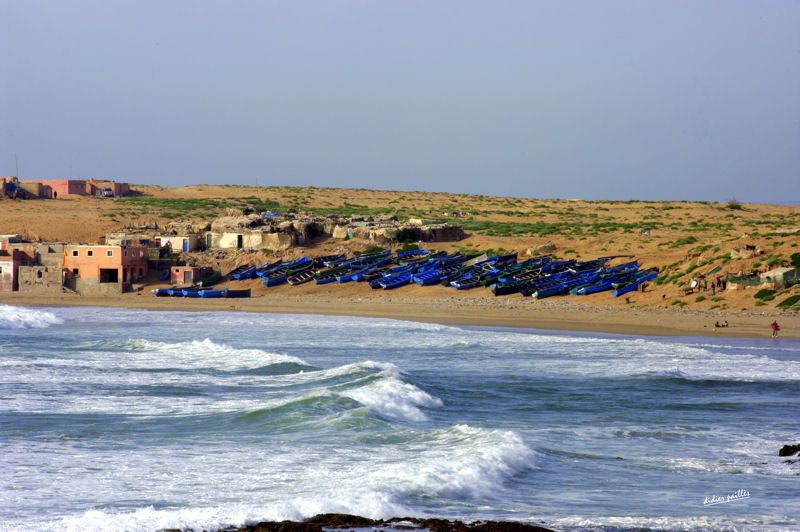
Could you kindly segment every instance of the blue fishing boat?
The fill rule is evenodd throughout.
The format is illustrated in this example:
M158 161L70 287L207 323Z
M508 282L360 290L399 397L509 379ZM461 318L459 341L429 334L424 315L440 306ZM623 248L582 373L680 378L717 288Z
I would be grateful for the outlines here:
M347 256L346 252L341 254L327 255L328 256L317 257L313 259L314 266L318 268L323 266L327 266L326 262L331 262L345 260Z
M448 275L459 273L462 269L457 263L456 265L444 267L439 267L416 273L410 279L421 286L435 284L441 282L442 278Z
M238 280L250 279L256 277L256 271L260 268L257 266L251 266L239 272L234 273L232 276L233 279ZM268 263L261 267L266 267L269 263Z
M459 290L470 289L475 287L479 285L481 278L481 272L469 272L464 274L460 277L450 282L451 285Z
M228 286L223 289L219 290L202 290L198 292L200 298L220 298L227 297L228 291Z
M172 294L170 294L170 289L166 288L158 288L160 289L155 289L151 290L151 293L158 297L168 297Z
M643 272L640 272L627 282L615 288L612 293L615 297L637 290L640 285L645 282L654 279L658 276L658 270L647 270Z
M520 281L512 281L510 282L504 282L492 284L491 287L492 293L496 296L506 295L519 292L521 289L524 283Z
M244 264L246 265L241 265L236 268L228 273L228 276L233 279L240 279L242 273L251 269L255 272L255 267L248 264Z
M305 256L301 258L293 261L289 263L287 270L288 274L296 273L305 269L309 269L313 267L313 261Z
M288 262L282 260L271 264L266 265L266 266L261 268L256 271L256 276L263 278L267 277L278 269L288 267Z
M411 275L409 272L403 273L387 277L383 277L379 282L381 287L387 290L397 288L409 284Z
M424 249L415 249L417 250L399 251L395 254L399 258L404 258L417 257L429 254L429 251Z
M308 269L303 271L287 277L287 283L294 286L308 282L314 279L314 273L312 269Z
M288 278L287 269L281 269L274 272L267 277L265 279L262 284L267 287L276 286L281 284L286 283Z
M327 269L329 270L323 270L315 274L314 279L315 284L324 284L329 283L335 281L337 276L349 271L349 266L338 266L338 267Z
M346 283L355 280L356 276L367 272L371 268L365 267L357 270L352 270L348 272L344 272L340 275L336 276L335 279L340 283Z
M459 266L457 269L449 273L443 273L439 283L444 286L451 286L451 282L456 279L460 277L465 271L467 267Z

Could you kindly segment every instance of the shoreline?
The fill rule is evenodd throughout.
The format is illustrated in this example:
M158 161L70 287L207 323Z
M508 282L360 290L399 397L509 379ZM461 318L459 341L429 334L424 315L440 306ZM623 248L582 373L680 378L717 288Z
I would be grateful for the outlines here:
M473 297L424 298L376 295L344 296L267 294L241 299L196 299L161 297L141 292L104 296L84 296L73 294L34 294L13 292L0 294L0 304L19 306L89 306L191 312L216 311L347 316L381 318L459 326L503 327L559 331L605 333L644 336L685 336L771 338L770 322L777 320L781 327L780 338L800 339L800 316L791 314L743 312L711 312L699 310L643 307L595 306L563 300L496 299ZM728 328L714 328L716 321L730 323Z

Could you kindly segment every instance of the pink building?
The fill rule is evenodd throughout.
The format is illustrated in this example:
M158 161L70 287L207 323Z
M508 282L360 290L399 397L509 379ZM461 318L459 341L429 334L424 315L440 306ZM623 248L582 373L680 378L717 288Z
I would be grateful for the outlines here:
M67 273L67 278L72 287L81 292L123 292L129 290L132 283L147 275L148 267L148 257L147 248L143 246L87 245L67 245L64 254L63 266Z
M30 180L20 180L21 183L37 183L50 188L55 195L62 196L67 194L86 195L94 195L105 188L109 188L113 191L115 196L122 196L129 195L130 191L128 183L122 183L111 181L90 179L88 180L29 179Z
M175 284L183 284L188 285L199 282L209 277L213 272L212 268L185 266L175 266L170 269L170 283Z
M46 180L36 179L34 180L20 180L20 182L35 183L39 183L46 186L49 186L52 191L53 192L60 196L68 194L86 195L86 180Z

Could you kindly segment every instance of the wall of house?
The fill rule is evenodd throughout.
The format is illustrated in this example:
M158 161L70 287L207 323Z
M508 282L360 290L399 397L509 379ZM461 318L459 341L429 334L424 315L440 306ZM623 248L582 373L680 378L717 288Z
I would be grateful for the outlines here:
M60 196L68 194L86 195L86 180L38 180L20 180L21 183L39 183L46 186L50 186L51 192L55 192Z
M287 249L295 245L295 239L294 235L285 233L265 233L262 238L262 242L260 246L254 249L264 248L272 250L278 250Z
M52 198L52 190L50 186L43 184L39 182L20 182L20 188L28 193L28 197L43 198Z
M60 292L63 286L62 277L62 268L42 265L36 265L32 266L20 266L18 269L18 290L22 292Z
M183 251L183 243L186 239L188 246L188 251L194 251L200 249L202 242L201 238L197 235L192 234L188 235L179 236L171 235L159 235L155 237L160 240L161 246L170 245L173 252L179 252Z
M15 290L15 284L14 263L10 254L5 254L4 252L0 252L0 292L10 292Z
M45 266L62 268L64 258L64 250L67 244L61 243L46 243L42 244L38 244L35 249L38 263Z
M32 247L21 250L17 249L12 249L0 251L0 291L14 291L18 290L18 270L20 266L31 264L33 255Z
M209 277L213 274L212 268L202 267L177 266L170 268L170 283L180 285L197 283ZM187 272L191 275L186 276Z
M129 290L130 288L130 283L123 283L121 280L117 282L99 282L99 279L83 279L79 277L73 279L72 288L78 292L84 294L119 294Z
M130 188L128 183L123 183L112 181L90 179L85 186L86 194L93 195L99 190L101 191L107 187L112 189L116 197L125 196L130 194Z

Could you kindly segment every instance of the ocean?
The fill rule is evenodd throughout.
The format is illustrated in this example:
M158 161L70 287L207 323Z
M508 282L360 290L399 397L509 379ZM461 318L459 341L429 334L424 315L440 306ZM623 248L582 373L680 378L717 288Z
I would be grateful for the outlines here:
M85 307L28 308L0 305L0 531L153 531L163 528L215 529L267 520L298 520L325 512L349 513L374 518L403 516L522 521L562 530L800 530L800 465L777 455L784 443L800 443L800 341L787 339L671 338L452 326L350 317L212 312L196 313Z

